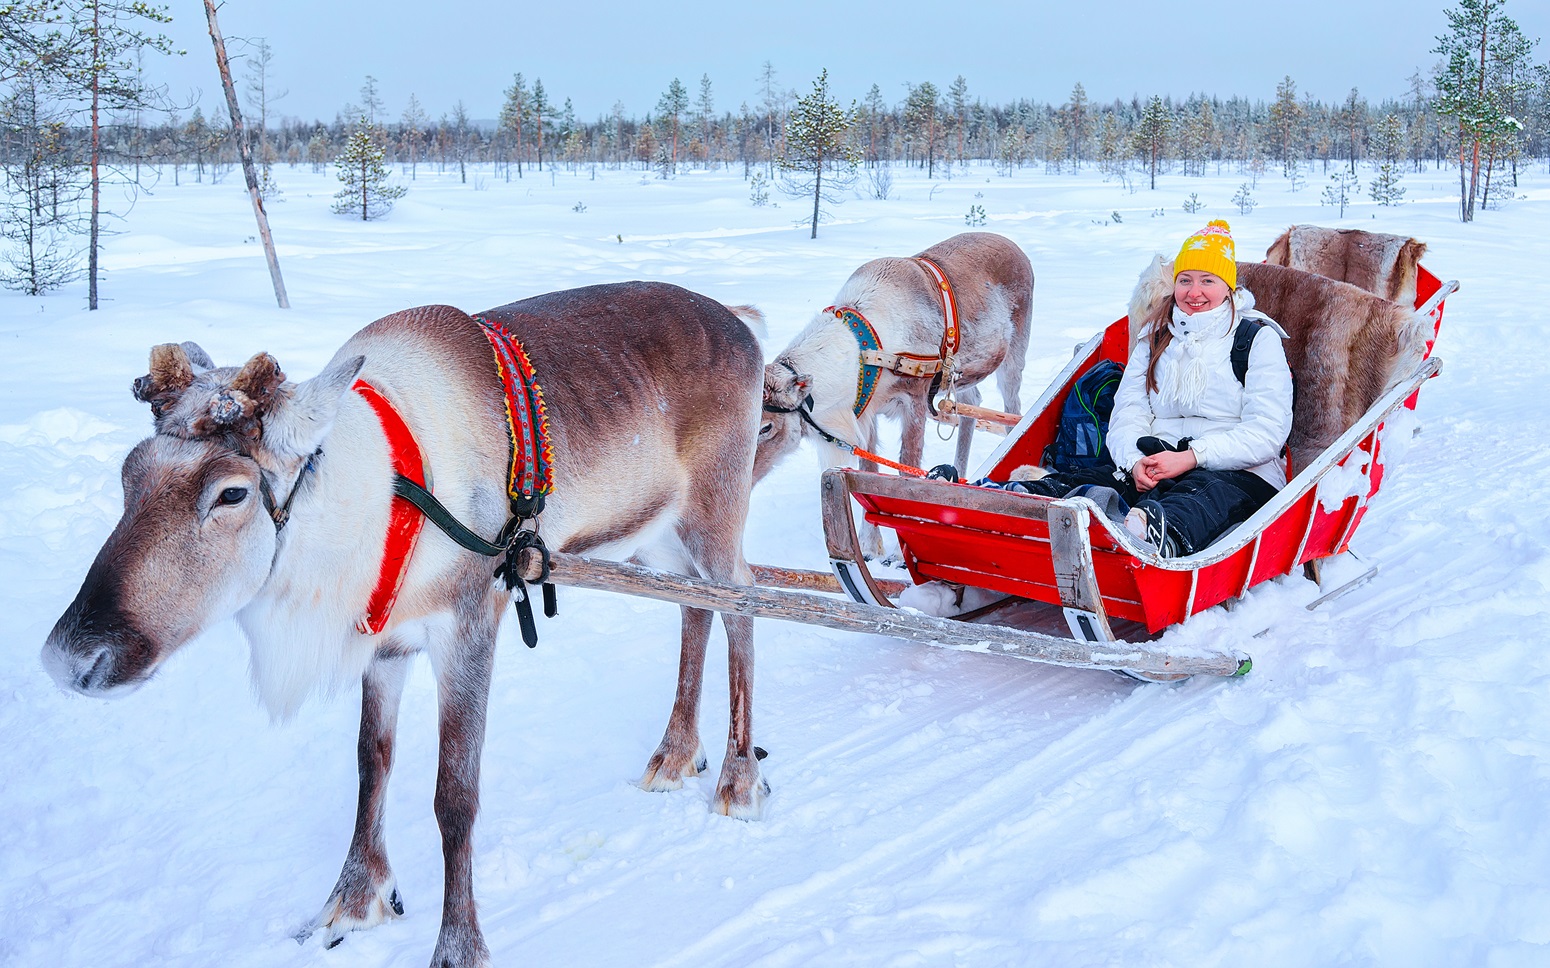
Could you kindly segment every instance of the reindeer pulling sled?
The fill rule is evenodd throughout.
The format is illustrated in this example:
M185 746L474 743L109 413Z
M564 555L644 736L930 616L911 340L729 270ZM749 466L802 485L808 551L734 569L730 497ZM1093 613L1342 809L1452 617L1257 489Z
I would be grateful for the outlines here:
M768 793L751 733L752 617L783 619L1071 666L1116 669L1149 679L1246 674L1251 662L1232 646L1176 654L1148 636L1275 577L1343 553L1382 482L1391 438L1440 364L1431 354L1446 296L1455 289L1419 267L1382 295L1283 265L1240 265L1239 276L1290 335L1285 345L1299 388L1289 449L1295 475L1273 501L1216 544L1186 558L1164 559L1141 548L1085 499L1058 499L847 469L823 475L823 522L834 575L746 565L741 544L756 459L761 353L747 314L667 284L627 283L546 294L470 316L448 306L421 307L380 318L350 339L318 377L292 384L269 354L220 368L195 343L158 345L134 395L150 405L156 430L124 460L125 510L42 649L42 661L61 686L92 696L120 695L150 680L164 660L212 624L234 616L249 639L254 687L274 714L288 716L318 684L362 682L357 824L344 867L322 911L297 936L321 932L326 945L403 913L382 827L406 667L417 651L430 654L438 682L440 745L435 803L446 868L443 917L432 964L476 968L490 964L473 901L471 836L497 627L513 591L525 606L523 639L536 640L525 581L621 591L683 605L679 684L667 727L640 780L646 790L675 789L710 765L698 733L699 694L713 610L721 612L729 646L729 736L711 807L732 817L757 818ZM1123 318L1086 344L980 472L993 480L1039 458L1054 436L1060 405L1079 377L1102 360L1125 360L1130 338ZM904 585L871 575L857 531L856 506L871 524L896 531L911 579L985 588L1003 599L950 620L893 606ZM957 373L972 381L1021 358L1015 339L995 360L966 353ZM1006 286L1031 287L1031 273L1015 251L999 270ZM1013 332L1027 321L1026 302L998 299ZM926 254L951 275L955 246L990 240L965 239ZM1292 231L1279 261L1297 263L1308 241ZM680 378L698 366L723 374L726 385ZM965 313L966 333L989 316ZM532 372L552 394L546 407Z
M1342 256L1331 273L1329 252L1298 253L1303 236L1367 250L1392 237L1296 228L1271 248L1271 264L1239 263L1240 279L1290 335L1285 348L1298 385L1287 484L1270 503L1215 544L1188 557L1165 559L1143 548L1087 498L1055 499L924 478L844 468L831 469L822 476L822 519L833 574L753 565L756 589L559 554L550 563L555 583L632 594L715 610L909 639L947 648L996 654L1067 666L1116 670L1164 682L1194 675L1243 676L1253 663L1235 642L1176 654L1155 639L1163 630L1299 568L1324 587L1327 561L1349 553L1350 543L1384 477L1387 456L1410 434L1420 387L1442 368L1432 353L1447 296L1457 289L1414 262L1423 247L1413 241L1409 268L1391 258L1385 274L1362 273L1359 254ZM974 477L1005 481L1019 465L1037 464L1056 434L1063 403L1080 377L1103 360L1125 363L1131 343L1130 315L1115 321L1084 345ZM988 590L1000 598L949 619L895 605L908 584L874 576L857 533L859 521L895 531L912 583L936 581ZM1322 593L1310 609L1373 577L1375 566ZM1368 288L1287 266L1300 261ZM1003 416L979 421L982 428L1007 432ZM1151 271L1169 279L1160 261Z

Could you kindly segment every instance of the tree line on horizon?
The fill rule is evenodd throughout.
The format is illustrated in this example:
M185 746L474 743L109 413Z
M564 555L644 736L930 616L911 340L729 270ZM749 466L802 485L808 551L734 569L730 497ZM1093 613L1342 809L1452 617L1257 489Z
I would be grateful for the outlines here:
M785 87L769 61L761 66L753 99L731 110L720 104L710 76L702 75L693 91L674 77L652 110L636 117L619 102L610 113L587 122L536 79L515 73L495 120L475 122L460 101L433 121L413 94L397 117L389 115L372 77L331 122L276 119L272 51L264 40L250 42L243 82L248 132L264 192L277 192L273 170L281 166L335 167L361 201L339 209L373 215L359 187L377 165L413 181L423 165L467 175L477 165L509 180L553 169L638 168L669 179L685 168L741 169L755 203L769 183L809 196L847 184L859 168L872 195L887 197L891 166L910 165L947 179L967 163L993 164L1003 175L1034 167L1053 174L1094 170L1133 189L1156 185L1157 174L1241 173L1250 183L1270 173L1300 183L1345 169L1351 184L1363 164L1381 172L1372 197L1397 202L1403 173L1456 167L1460 180L1460 217L1466 221L1512 197L1522 167L1550 159L1550 65L1534 62L1535 45L1502 10L1504 0L1458 0L1432 52L1440 59L1429 74L1409 77L1407 95L1372 102L1355 89L1334 103L1299 94L1294 77L1284 77L1272 96L1155 96L1095 102L1078 82L1060 102L1021 98L999 105L974 96L961 74L943 88L924 80L890 103L875 83L861 100L842 108L822 75L806 98ZM0 69L0 173L6 250L0 281L34 293L68 280L68 258L43 281L18 256L18 215L26 212L34 227L44 209L62 214L53 230L42 232L56 257L78 222L85 158L92 153L120 180L139 184L144 166L173 181L221 179L238 161L229 123L153 101L139 59L115 65L137 95L110 106L95 133L83 122L81 85L12 41L58 29L69 17L113 5L149 10L165 22L165 10L126 0L42 0L0 8L0 35L8 44ZM53 21L22 24L16 10L52 11ZM814 234L823 201L814 196Z

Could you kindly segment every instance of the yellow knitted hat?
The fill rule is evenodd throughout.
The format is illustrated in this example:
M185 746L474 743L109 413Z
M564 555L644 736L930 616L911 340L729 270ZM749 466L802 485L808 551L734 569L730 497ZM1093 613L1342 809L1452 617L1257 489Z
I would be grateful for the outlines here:
M1235 250L1229 224L1224 220L1213 220L1202 229L1185 240L1174 263L1175 277L1182 272L1191 270L1208 272L1218 276L1232 289L1236 288L1236 273Z

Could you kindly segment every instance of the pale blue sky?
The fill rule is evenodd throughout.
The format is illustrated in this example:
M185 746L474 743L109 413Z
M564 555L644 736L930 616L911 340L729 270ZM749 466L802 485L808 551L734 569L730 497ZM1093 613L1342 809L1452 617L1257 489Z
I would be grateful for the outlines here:
M389 118L397 118L412 91L434 119L460 99L474 118L494 118L514 72L541 78L554 101L570 97L583 120L609 112L617 99L635 116L650 110L675 75L694 93L702 74L710 74L719 111L757 104L760 65L772 61L781 86L804 93L825 66L840 97L861 99L875 82L891 104L904 98L907 83L929 80L943 88L962 73L972 94L1000 104L1021 96L1059 103L1079 80L1094 100L1197 91L1270 99L1281 76L1291 74L1301 91L1331 101L1357 86L1370 101L1404 94L1410 74L1432 65L1434 37L1445 29L1442 1L1304 0L1273 4L1219 0L1166 4L1129 0L1004 3L980 0L880 3L867 0L784 0L758 5L703 2L427 2L423 0L229 0L219 13L226 37L267 37L275 55L273 86L290 93L272 109L282 115L328 120L357 94L367 73L377 77ZM189 52L175 64L147 64L180 98L199 87L206 112L224 111L201 2L170 0L172 38ZM1550 36L1550 2L1510 0L1506 9L1532 38ZM1550 47L1540 44L1537 60L1550 58Z

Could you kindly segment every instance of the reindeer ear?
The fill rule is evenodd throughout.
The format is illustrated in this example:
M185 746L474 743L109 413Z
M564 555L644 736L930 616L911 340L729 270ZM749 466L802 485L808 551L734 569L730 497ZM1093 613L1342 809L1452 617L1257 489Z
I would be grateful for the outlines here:
M283 396L264 422L264 447L274 453L299 457L309 455L318 448L331 430L344 395L350 388L365 361L364 355L337 358L319 375L296 386L293 392Z
M180 345L187 357L190 364L196 372L210 370L215 368L215 364L207 352L194 341L184 341Z
M168 343L155 346L150 351L150 373L133 381L132 392L136 399L150 404L154 415L159 416L169 406L192 384L195 374L187 353L181 345Z

